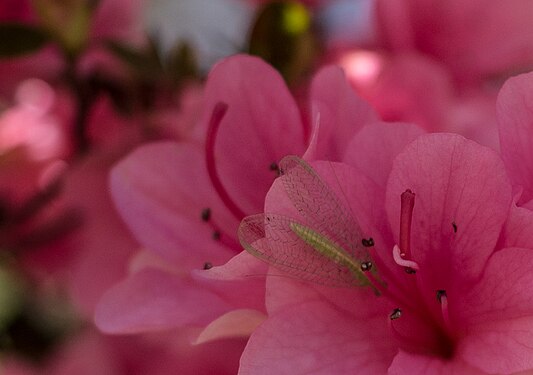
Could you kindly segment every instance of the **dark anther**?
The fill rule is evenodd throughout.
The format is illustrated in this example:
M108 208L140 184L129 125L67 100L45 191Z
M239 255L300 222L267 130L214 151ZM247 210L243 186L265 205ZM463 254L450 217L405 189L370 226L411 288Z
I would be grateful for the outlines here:
M221 235L220 231L216 230L215 230L212 235L212 237L213 239L218 241L219 240L220 240Z
M204 270L208 270L212 268L213 267L212 263L209 262L205 262L203 268Z
M370 247L374 246L374 242L373 238L364 239L363 237L362 241L362 245L365 247Z
M276 172L278 176L279 174L280 176L281 172L279 165L275 162L272 162L269 167L270 170Z
M408 274L416 274L416 270L412 268L408 267L405 267L405 272Z
M366 262L361 263L361 270L365 272L371 270L372 266L372 262L368 261Z
M395 308L390 315L390 319L393 320L395 320L401 317L402 313L402 310L399 308Z
M452 225L454 233L457 233L457 228L458 230L457 224L454 222L452 222Z
M440 304L442 297L446 297L446 291L444 290L437 290L436 295L437 300Z
M201 217L202 221L207 222L210 220L211 216L211 209L209 208L204 208L201 213Z

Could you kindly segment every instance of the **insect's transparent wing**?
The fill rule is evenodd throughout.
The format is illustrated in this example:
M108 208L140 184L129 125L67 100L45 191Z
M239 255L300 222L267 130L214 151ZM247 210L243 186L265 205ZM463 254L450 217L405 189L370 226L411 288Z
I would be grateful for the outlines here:
M363 234L359 226L353 217L347 205L342 203L337 196L308 163L296 156L286 156L280 161L281 180L288 196L293 204L317 232L326 236L341 247L345 249L360 262L371 260L368 251L362 245Z
M273 214L259 214L245 217L241 222L238 233L241 244L249 253L296 278L323 285L340 287L361 286L365 285L350 270L346 265L340 264L322 254L306 243L291 230L291 223L301 224L292 219L285 216Z

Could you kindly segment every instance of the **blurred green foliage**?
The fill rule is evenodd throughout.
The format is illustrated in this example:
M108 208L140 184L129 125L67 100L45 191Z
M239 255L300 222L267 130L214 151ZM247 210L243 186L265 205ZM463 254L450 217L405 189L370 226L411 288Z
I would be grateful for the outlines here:
M0 58L6 58L15 57L28 54L35 53L45 45L50 40L46 32L41 28L23 24L11 23L0 24Z
M312 26L312 15L306 7L295 1L275 1L265 4L258 12L250 36L248 53L261 57L275 67L282 75L290 86L298 84L310 71L317 52L317 45Z

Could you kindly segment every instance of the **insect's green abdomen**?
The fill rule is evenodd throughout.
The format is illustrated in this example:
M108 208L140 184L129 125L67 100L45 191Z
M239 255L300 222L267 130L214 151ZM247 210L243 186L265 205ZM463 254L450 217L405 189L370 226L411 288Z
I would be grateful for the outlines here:
M318 252L338 264L346 267L351 271L355 278L359 280L362 285L368 285L369 281L365 274L360 270L360 264L356 261L342 248L310 228L300 224L293 222L290 225L291 230L300 238Z

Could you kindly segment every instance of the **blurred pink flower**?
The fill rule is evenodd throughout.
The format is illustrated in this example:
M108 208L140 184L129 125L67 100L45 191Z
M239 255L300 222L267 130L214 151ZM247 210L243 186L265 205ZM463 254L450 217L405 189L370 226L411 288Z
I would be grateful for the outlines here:
M527 0L514 0L503 2L478 0L466 2L458 0L436 2L425 0L377 0L377 20L382 40L382 45L396 52L417 50L433 57L446 64L461 82L470 82L493 75L507 75L514 71L526 69L533 64L533 35L530 31L530 21L533 14L533 4ZM499 51L495 56L494 51Z
M533 12L533 8L527 0L515 0L504 2L475 0L467 4L454 0L442 4L424 0L379 0L374 3L372 38L358 43L354 40L351 45L335 46L332 40L330 44L330 58L343 66L351 82L361 95L371 103L385 121L401 121L414 122L429 131L454 132L497 150L499 145L495 106L496 95L505 78L514 73L526 70L533 66L532 34L529 30L529 20ZM499 50L498 56L494 57L493 50Z
M460 88L445 65L422 54L412 53L389 54L368 50L353 50L355 51L342 52L335 58L345 70L348 78L359 94L371 104L385 121L402 121L413 122L431 132L451 132L460 134L479 143L498 150L499 145L495 107L496 96L498 87L489 85L479 86L467 86Z
M55 94L53 90L45 81L35 79L25 81L19 85L16 95L18 104L8 110L3 112L0 118L0 153L3 154L17 147L24 148L30 159L38 161L54 159L65 154L65 140L62 131L60 121L50 113L55 100Z
M408 125L373 125L363 128L352 141L344 163L315 162L311 165L353 214L364 235L373 239L374 246L369 249L377 275L384 283L370 281L383 295L377 298L369 288L339 289L300 283L274 274L267 279L266 305L269 317L252 335L242 357L240 374L291 373L392 373L396 374L429 373L510 373L533 368L531 325L532 301L530 264L533 260L531 236L525 235L533 217L521 211L521 221L512 203L511 187L503 162L495 152L457 135L447 134L419 135L420 131ZM299 219L303 224L311 221L294 208L279 178L266 197L265 212L282 214ZM392 256L395 243L400 245L402 255ZM409 188L414 194L407 193L407 200L399 198ZM405 225L405 219L412 220L410 227Z
M46 226L47 221L61 223L62 208L55 206L48 210L43 210L44 206L52 202L58 196L57 179L67 166L63 159L67 152L67 143L64 136L60 119L53 113L52 108L55 101L55 95L53 89L43 81L36 79L23 81L18 87L16 93L16 104L0 114L0 205L3 211L0 239L4 248L15 251L20 250L19 245L24 247L46 234L38 228L52 232L52 228Z

